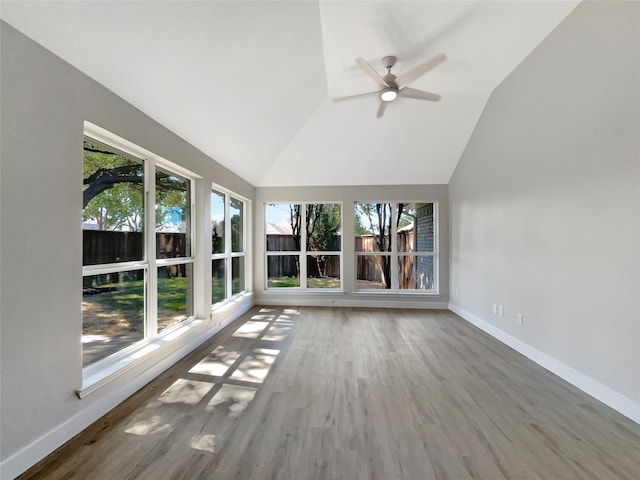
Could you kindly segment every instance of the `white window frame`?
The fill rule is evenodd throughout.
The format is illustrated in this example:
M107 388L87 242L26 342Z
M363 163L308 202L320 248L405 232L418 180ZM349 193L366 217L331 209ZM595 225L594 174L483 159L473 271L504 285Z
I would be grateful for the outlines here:
M363 293L381 295L389 294L435 296L440 295L439 268L439 202L427 200L407 201L374 200L376 201L354 201L352 212L355 218L357 204L368 204L385 203L391 205L389 233L391 242L391 252L359 252L354 250L354 292L358 294ZM434 252L398 252L397 237L397 207L398 203L409 204L433 204ZM409 289L400 289L398 280L399 258L404 256L419 257L433 257L434 290ZM358 289L357 264L359 256L390 256L391 288L387 289ZM416 237L413 242L418 242Z
M344 291L344 263L343 259L344 243L343 227L344 225L344 207L342 201L280 201L276 202L264 202L263 208L264 214L264 236L263 240L264 244L263 250L265 253L264 270L263 274L264 278L264 290L271 292L303 291L312 292L328 292L332 293ZM337 205L340 207L340 249L339 251L307 251L306 224L306 205L320 205L318 204ZM306 228L300 232L300 251L267 251L267 217L266 212L269 205L300 205L301 219L301 228ZM307 285L307 257L317 255L338 256L340 264L340 286L332 288L309 288ZM298 256L300 268L300 273L299 286L295 287L268 287L268 258L271 256Z
M170 336L176 330L195 319L201 288L196 271L197 231L196 216L196 181L199 177L186 169L138 146L90 122L85 122L83 138L88 138L143 163L144 173L144 224L143 233L144 239L143 258L138 261L82 266L82 277L101 274L139 270L144 270L144 334L142 339L110 355L83 367L83 378L89 378L104 372L116 370L119 362L152 341ZM158 167L189 180L190 190L190 256L164 259L156 259L155 190L155 174ZM192 313L187 319L163 329L159 334L157 330L157 272L159 267L191 264L193 292L190 309Z
M224 195L224 252L220 253L215 253L211 252L211 261L216 260L224 260L225 276L225 297L222 301L212 302L211 306L212 312L223 305L248 292L251 279L249 274L250 270L248 265L250 256L248 252L250 234L249 229L250 224L249 219L251 208L250 200L232 191L214 183L212 185L211 192ZM230 209L231 198L243 202L242 229L242 251L238 252L232 252L232 233ZM233 291L233 275L232 266L233 258L244 258L244 289L234 294ZM208 250L211 251L211 245Z

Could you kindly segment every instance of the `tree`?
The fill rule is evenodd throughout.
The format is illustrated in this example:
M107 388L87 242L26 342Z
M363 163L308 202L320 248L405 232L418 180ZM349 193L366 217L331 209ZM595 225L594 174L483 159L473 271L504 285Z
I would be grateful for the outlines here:
M101 147L85 141L84 145L83 180L83 222L94 218L100 230L119 230L142 231L144 211L143 193L144 189L144 167L141 161L134 160L122 154ZM188 191L185 187L186 180L157 169L156 176L156 223L159 227L164 224L172 212L179 212L183 221L187 215L188 201Z
M356 219L356 230L360 223L360 229L373 236L378 252L391 252L392 248L391 241L391 223L392 203L376 203L374 204L357 204ZM380 268L386 289L391 289L391 256L386 254L378 256L380 263ZM402 215L405 206L402 202L397 204L396 227L396 231L401 223L405 223L406 219ZM361 216L368 221L369 229L362 225Z
M95 219L99 230L120 230L141 231L143 215L143 169L142 163L134 161L116 153L100 149L85 142L83 170L84 174L83 189L83 220Z
M372 234L372 232L362 223L362 219L360 215L356 211L355 220L355 235L359 236Z
M338 205L328 204L308 204L306 207L306 217L307 251L331 251L336 249L336 241L341 224L341 220L340 209ZM319 277L327 278L327 270L329 262L329 257L325 255L315 255L316 266Z
M307 251L316 251L321 252L334 250L337 236L341 225L340 208L338 205L328 204L307 204L305 207L305 227L304 232L306 236L307 244ZM301 205L297 204L289 204L290 213L289 220L291 228L291 236L294 242L295 249L300 251L301 247L302 223L302 216ZM328 257L325 255L314 255L318 272L321 277L327 277ZM295 256L296 271L300 272L299 256Z
M243 202L234 198L230 198L230 212L234 213L230 217L231 229L231 235L232 251L237 252L242 251L243 247L243 237L242 239L243 227L242 219L243 211Z

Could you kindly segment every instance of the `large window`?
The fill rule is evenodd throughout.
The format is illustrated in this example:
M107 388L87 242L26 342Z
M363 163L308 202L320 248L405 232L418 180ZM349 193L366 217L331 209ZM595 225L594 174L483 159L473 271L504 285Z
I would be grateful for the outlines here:
M191 219L191 181L166 169L156 166L155 173L155 225L157 284L157 330L160 331L193 316L193 269Z
M231 195L218 188L213 188L211 195L212 249L212 304L218 304L246 290L246 207L246 202Z
M193 241L192 221L193 209L193 181L176 167L130 153L85 135L83 162L83 298L82 306L83 322L83 365L86 366L121 350L143 339L153 338L165 329L192 317L194 312Z
M266 280L266 288L341 289L342 246L341 235L342 222L341 205L337 203L298 203L294 204L265 204Z
M437 203L401 202L397 203L355 203L355 224L356 278L358 291L376 290L397 291L408 291L437 293L438 289L438 259L436 230L437 220Z

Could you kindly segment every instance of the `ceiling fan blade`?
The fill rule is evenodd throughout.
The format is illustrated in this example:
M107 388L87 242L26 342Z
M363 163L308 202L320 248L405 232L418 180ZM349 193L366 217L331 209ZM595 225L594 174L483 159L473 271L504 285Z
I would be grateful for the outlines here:
M379 109L377 114L377 118L378 118L382 117L389 102L381 101Z
M407 87L406 87L398 91L398 95L405 97L424 100L435 101L439 101L442 97L439 95L423 91Z
M399 88L401 89L407 86L424 74L430 70L434 68L447 59L447 56L444 54L439 54L427 61L419 65L413 69L397 77L396 82Z
M356 61L371 78L379 85L384 88L389 87L387 83L383 78L383 77L378 74L373 67L362 58L357 58Z
M375 95L380 95L380 91L373 91L375 92L371 92L360 94L346 96L333 98L332 100L335 102L340 101L347 100L360 97L363 97Z

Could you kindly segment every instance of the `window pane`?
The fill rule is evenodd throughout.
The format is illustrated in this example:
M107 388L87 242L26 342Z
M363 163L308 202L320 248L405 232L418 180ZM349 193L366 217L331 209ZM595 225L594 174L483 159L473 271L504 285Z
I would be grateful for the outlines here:
M355 203L356 236L355 239L355 248L356 252L374 252L391 251L390 233L391 217L391 203Z
M83 325L82 341L83 345L83 367L87 365L110 355L144 338L144 270L131 271L89 276L83 277L83 299L82 303Z
M273 256L267 256L267 273L268 279L267 284L267 288L300 287L299 274L299 255L275 255Z
M156 173L156 224L157 258L162 259L166 258L187 257L191 256L191 242L190 185L190 180L184 178L161 168L157 168Z
M158 277L157 280L157 306L158 312L157 316L158 332L165 328L185 320L193 315L193 283L192 264L175 265L165 266L157 268Z
M434 252L434 203L423 203L413 204L401 203L397 206L399 214L399 219L397 235L398 248L398 252Z
M265 207L265 217L266 221L265 228L266 235L267 251L300 251L301 242L300 240L301 214L300 205L296 204L267 204Z
M338 288L341 286L340 281L340 259L339 255L307 255L307 288Z
M225 279L225 267L226 259L218 259L212 260L212 304L223 300L226 298Z
M83 265L91 265L140 260L144 257L142 235L144 219L143 192L143 164L141 160L129 158L109 147L101 145L86 137L84 143L83 178Z
M245 290L245 257L232 257L232 294L234 295L241 292Z
M390 261L391 257L388 255L357 255L357 268L356 277L358 290L369 289L391 289L390 272Z
M244 241L243 243L244 235L243 229L244 221L244 202L230 197L230 209L229 209L231 225L231 242L232 252L242 252L244 248Z
M435 284L433 258L432 256L404 256L399 256L398 263L399 268L398 275L400 289L431 290L435 290Z
M211 198L211 211L212 233L212 253L225 253L225 195L216 191L212 191Z
M341 247L340 237L341 219L341 209L339 204L309 204L305 206L306 212L306 221L307 251L340 251Z

